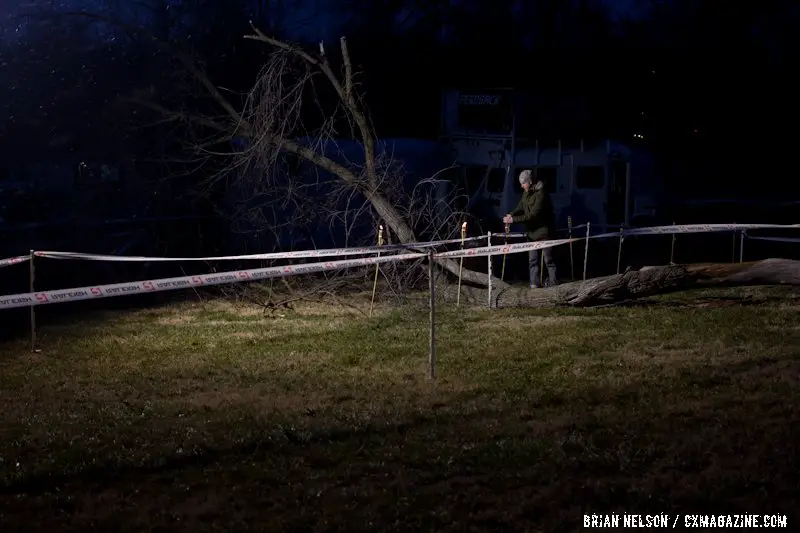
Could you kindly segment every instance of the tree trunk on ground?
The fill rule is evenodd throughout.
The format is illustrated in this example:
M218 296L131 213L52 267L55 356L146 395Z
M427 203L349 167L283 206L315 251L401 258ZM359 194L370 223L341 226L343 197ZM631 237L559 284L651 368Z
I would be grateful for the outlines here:
M800 261L783 259L766 259L754 262L722 264L672 265L668 266L644 267L637 271L629 271L622 274L563 284L553 288L535 289L511 286L492 291L492 306L499 308L529 307L534 308L570 306L574 307L587 307L616 304L638 298L693 288L757 285L800 285ZM486 289L461 286L461 302L485 306L488 298ZM452 285L442 289L441 293L447 301L456 301L458 286Z

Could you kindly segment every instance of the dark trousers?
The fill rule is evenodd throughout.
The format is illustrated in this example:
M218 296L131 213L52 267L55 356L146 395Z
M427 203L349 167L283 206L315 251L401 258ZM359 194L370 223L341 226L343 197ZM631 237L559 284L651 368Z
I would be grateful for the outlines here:
M552 286L557 283L556 266L553 256L553 247L543 249L529 251L529 263L530 285L538 287L541 286L540 279L540 254L544 255L544 263L547 269L548 274L545 285Z

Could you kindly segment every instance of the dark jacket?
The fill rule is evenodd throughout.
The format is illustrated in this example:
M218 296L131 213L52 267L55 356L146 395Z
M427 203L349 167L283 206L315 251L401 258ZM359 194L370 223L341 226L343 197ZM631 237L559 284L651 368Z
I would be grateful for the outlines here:
M524 223L528 239L532 241L546 240L551 238L554 232L555 216L553 207L549 195L545 191L542 182L538 182L535 186L531 187L528 192L524 192L519 204L511 213L514 223Z

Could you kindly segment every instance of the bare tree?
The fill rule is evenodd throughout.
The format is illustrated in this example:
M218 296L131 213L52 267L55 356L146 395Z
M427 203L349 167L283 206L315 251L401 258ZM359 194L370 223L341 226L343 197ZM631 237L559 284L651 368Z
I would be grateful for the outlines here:
M364 107L345 38L340 39L339 45L342 74L338 76L322 44L318 52L310 52L298 46L270 37L253 26L253 32L244 38L269 46L271 51L255 83L240 107L188 56L178 53L187 71L221 112L204 114L168 109L155 102L146 102L150 108L159 112L168 120L178 121L187 126L193 150L199 156L220 156L213 148L237 139L243 140L243 148L226 154L232 156L231 166L208 181L237 180L237 186L250 179L250 190L255 196L282 193L284 211L289 206L295 217L308 216L310 206L301 202L309 196L300 193L304 188L327 187L329 208L341 217L363 217L371 211L400 243L412 243L417 240L414 223L436 210L429 199L425 207L420 205L420 196L408 195L402 204L396 187L399 182L397 166L379 150L377 137ZM311 164L333 178L306 182L289 177L282 162L288 153ZM343 124L360 144L362 152L359 163L335 156L336 139ZM319 107L321 119L312 130L301 122L301 112L308 101ZM462 278L468 282L484 285L488 283L487 275L465 270ZM442 258L439 265L453 274L459 273L457 261ZM332 210L343 199L358 207L354 210ZM456 233L459 223L441 224L437 220L428 227L451 227ZM290 216L287 224L298 224L298 219ZM263 210L274 206L258 205L252 207ZM365 201L368 208L354 200L359 197ZM325 101L332 102L330 110L324 108ZM429 180L417 188L423 188L432 184ZM495 286L506 286L499 280L494 280Z

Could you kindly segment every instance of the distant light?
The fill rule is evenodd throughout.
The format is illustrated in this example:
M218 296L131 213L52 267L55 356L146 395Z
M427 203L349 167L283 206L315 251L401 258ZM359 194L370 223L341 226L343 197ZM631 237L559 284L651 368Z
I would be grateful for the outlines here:
M637 134L639 133L635 134L634 133L633 137L638 139L642 139L644 138L642 134Z

